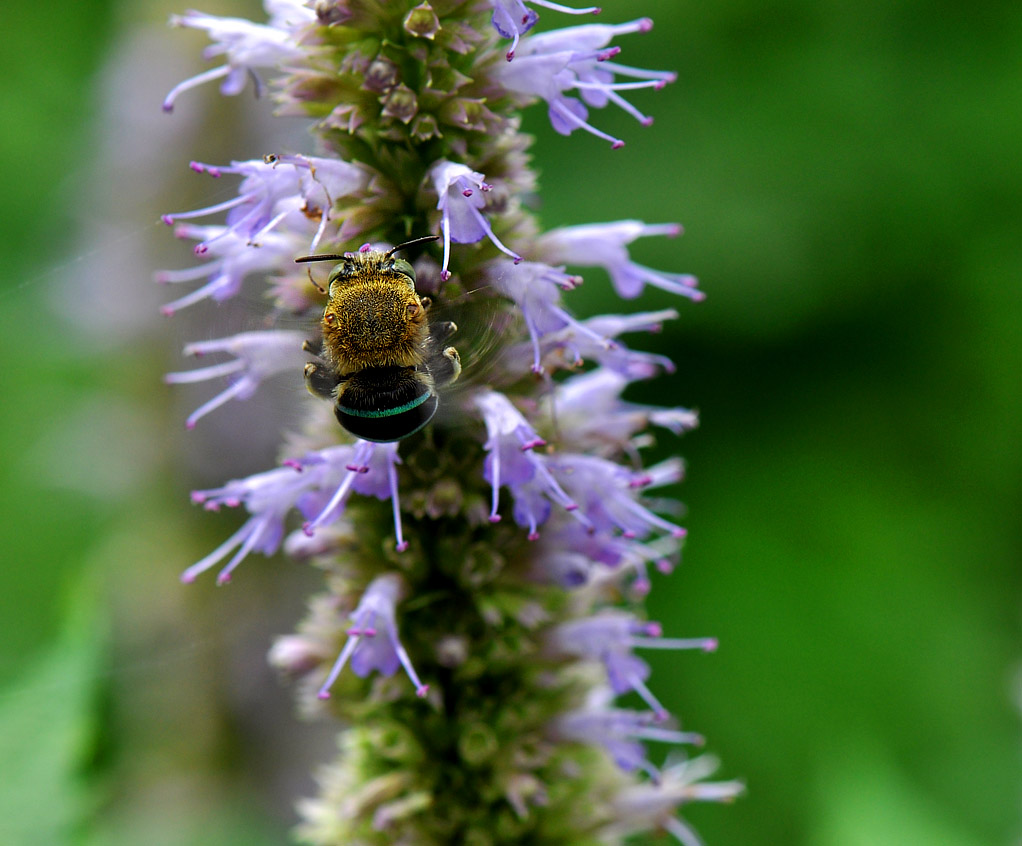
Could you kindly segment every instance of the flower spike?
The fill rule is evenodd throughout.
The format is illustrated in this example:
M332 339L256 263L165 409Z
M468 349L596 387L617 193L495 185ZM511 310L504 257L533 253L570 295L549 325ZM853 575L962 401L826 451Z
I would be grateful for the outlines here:
M675 81L674 72L636 68L621 53L629 35L650 32L648 17L536 31L539 14L597 14L577 0L265 0L261 23L186 11L171 23L208 34L207 68L173 87L162 104L168 112L192 89L214 82L226 96L271 90L277 113L310 123L316 154L256 150L221 165L192 161L192 179L217 180L215 196L200 207L162 216L177 237L192 242L193 264L155 275L179 290L162 309L167 314L210 301L224 307L215 324L240 327L184 347L203 362L165 377L172 384L219 382L185 424L243 409L237 401L283 387L287 418L263 424L286 429L278 467L192 494L203 508L244 511L224 541L181 574L189 582L212 569L222 585L251 553L283 554L324 577L297 632L277 640L269 660L296 684L301 711L340 719L340 754L325 768L317 797L302 804L301 839L313 846L360 842L431 843L454 839L502 846L544 840L617 846L636 833L668 834L691 846L697 837L677 813L689 800L727 800L741 791L735 782L709 782L709 758L661 765L648 745L699 746L703 738L670 720L641 649L712 651L713 638L668 638L642 615L642 599L679 563L686 535L670 490L684 475L680 458L647 459L655 437L663 448L698 422L694 412L673 403L646 405L628 396L633 384L675 369L669 356L644 351L626 334L654 332L679 315L673 310L576 316L580 273L606 274L617 297L631 300L651 286L695 301L703 298L694 278L634 262L631 245L639 238L680 235L680 225L628 219L543 230L534 210L544 203L519 109L536 104L563 136L581 131L619 149L625 141L601 127L595 110L614 106L646 128L654 121L638 99ZM260 421L241 413L232 439L242 451ZM250 314L260 276L271 304L262 323ZM244 287L246 313L234 313ZM443 682L430 696L424 679Z

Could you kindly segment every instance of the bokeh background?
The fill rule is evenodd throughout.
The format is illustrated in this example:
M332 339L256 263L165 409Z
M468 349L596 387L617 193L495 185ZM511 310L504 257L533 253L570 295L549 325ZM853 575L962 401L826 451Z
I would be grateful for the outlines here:
M858 846L862 844L1016 844L1020 842L1020 510L1022 386L1022 7L1016 2L774 0L698 2L606 0L604 22L651 14L655 31L622 39L624 62L679 71L676 85L634 97L657 121L644 130L623 114L597 113L595 122L629 142L620 152L580 133L566 140L550 132L542 108L529 113L546 225L633 217L686 224L684 238L637 243L634 256L652 266L699 274L709 299L697 306L652 292L628 308L679 307L681 318L647 343L678 361L677 374L634 389L632 398L699 407L702 428L657 448L686 455L689 542L681 569L655 581L650 611L674 635L719 635L717 655L655 656L654 688L749 790L733 807L693 807L689 815L710 846ZM47 4L16 0L6 7L0 95L0 267L0 844L109 846L284 843L295 797L312 792L309 764L332 755L332 728L297 721L286 690L263 665L272 634L290 631L316 578L291 564L253 559L230 590L180 586L175 575L233 530L233 516L204 515L188 506L186 490L267 467L297 386L261 395L186 436L180 421L202 392L169 391L160 374L184 367L182 343L251 326L258 308L160 320L152 270L191 263L156 215L223 200L233 190L190 175L189 158L218 162L309 146L299 126L277 127L266 104L196 90L167 118L158 104L171 85L201 69L202 36L164 27L170 3L118 0ZM596 273L571 302L582 313L621 309ZM209 0L204 12L260 14L254 3ZM546 27L573 22L546 11Z

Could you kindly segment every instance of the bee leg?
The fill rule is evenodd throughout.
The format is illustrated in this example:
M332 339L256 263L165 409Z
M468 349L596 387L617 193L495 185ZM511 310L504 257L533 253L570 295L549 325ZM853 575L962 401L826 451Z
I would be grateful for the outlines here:
M302 346L302 350L318 357L320 354L321 350L309 340L304 340Z
M438 351L444 348L441 346L454 334L457 332L458 327L453 321L443 321L430 324L430 332L429 341L432 347Z
M309 392L316 396L329 399L333 398L335 389L339 381L335 372L324 364L319 362L310 362L305 365L304 374L306 386Z
M449 320L430 324L430 334L426 343L426 351L427 367L437 387L442 387L456 381L461 371L460 357L456 349L452 346L444 346L445 342L457 331L457 325Z
M453 346L449 346L437 355L431 358L428 365L430 373L437 387L442 387L456 381L461 373L461 365L459 353Z

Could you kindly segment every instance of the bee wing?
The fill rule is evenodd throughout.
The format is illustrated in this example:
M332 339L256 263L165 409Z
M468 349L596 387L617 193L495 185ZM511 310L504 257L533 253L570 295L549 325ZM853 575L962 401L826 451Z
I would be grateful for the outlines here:
M430 354L436 355L451 347L455 348L460 359L460 377L455 383L444 389L444 393L460 394L475 386L486 384L495 372L501 339L513 328L516 318L503 300L490 295L471 292L450 300L436 299L430 311Z

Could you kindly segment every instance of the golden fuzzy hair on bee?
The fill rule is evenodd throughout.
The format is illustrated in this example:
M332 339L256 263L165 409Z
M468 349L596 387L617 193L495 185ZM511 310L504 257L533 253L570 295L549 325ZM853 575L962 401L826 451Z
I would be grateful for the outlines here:
M417 366L422 363L422 348L428 333L427 310L406 276L381 268L382 253L358 254L353 276L332 279L329 290L329 299L322 321L324 349L341 376L368 367Z

